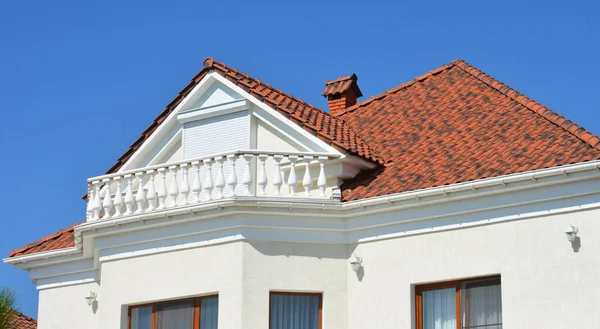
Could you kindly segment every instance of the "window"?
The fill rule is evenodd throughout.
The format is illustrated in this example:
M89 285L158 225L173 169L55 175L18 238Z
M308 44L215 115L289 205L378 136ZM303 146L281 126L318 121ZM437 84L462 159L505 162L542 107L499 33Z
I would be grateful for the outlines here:
M502 329L501 281L499 277L431 284L416 287L416 329Z
M322 295L319 293L289 293L271 292L270 297L270 317L269 322L270 329L320 329L322 317Z
M129 307L129 312L128 316L129 324L129 329L217 329L218 315L218 296L204 297L175 301L147 304Z

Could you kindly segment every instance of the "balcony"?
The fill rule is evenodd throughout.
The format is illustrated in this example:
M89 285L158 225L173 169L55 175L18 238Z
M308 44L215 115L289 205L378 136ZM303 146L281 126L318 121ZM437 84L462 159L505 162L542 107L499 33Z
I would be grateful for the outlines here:
M331 199L332 189L337 186L342 167L339 154L290 152L270 152L251 150L253 151L237 151L171 163L152 166L95 177L88 179L88 192L87 221L131 216L191 206L226 198L259 197L310 199Z

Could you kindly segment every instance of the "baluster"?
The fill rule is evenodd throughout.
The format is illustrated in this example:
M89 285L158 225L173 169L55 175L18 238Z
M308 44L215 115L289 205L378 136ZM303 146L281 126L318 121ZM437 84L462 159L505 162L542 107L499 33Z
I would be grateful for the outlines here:
M104 198L102 204L104 210L103 219L106 219L111 217L110 213L112 209L113 205L111 198L112 199L110 191L110 180L111 179L107 178L102 180L105 186L106 190L104 196Z
M143 209L145 198L145 194L143 188L143 172L139 172L135 173L136 178L138 181L138 189L136 193L135 200L137 204L137 209L135 213L138 214L143 212L145 210Z
M178 206L177 205L177 197L179 194L179 190L177 180L177 171L176 173L177 166L169 166L168 168L171 174L171 183L169 189L169 194L170 198L172 201L172 207Z
M196 200L195 200L197 203L200 202L201 185L200 180L200 170L199 161L195 161L191 163L196 174L192 183L192 191L195 192L196 196Z
M212 198L213 183L212 174L212 169L211 171L212 165L212 160L210 159L204 159L203 162L206 172L205 180L203 185L205 185L203 187L207 194L207 200L211 200Z
M259 162L259 171L257 179L257 183L259 187L259 195L263 196L267 194L266 193L265 189L268 182L267 176L266 173L265 162L269 155L265 154L261 154L258 156Z
M120 181L121 177L118 176L113 178L114 182L115 180L116 189L114 201L115 212L114 217L118 217L122 215L121 211L124 204L122 195L121 190L121 185Z
M167 195L166 178L166 168L158 168L157 171L159 173L160 177L160 181L158 187L157 195L158 199L158 205L157 209L160 210L165 209L166 207L165 203Z
M252 195L251 188L252 181L251 166L251 161L254 155L250 154L244 154L243 156L245 160L245 170L242 182L245 188L245 194L248 195Z
M215 160L217 163L217 172L216 181L215 185L217 194L215 198L219 199L223 198L223 190L225 186L225 181L223 169L223 156L215 158Z
M153 170L149 170L146 172L149 176L149 184L147 192L147 197L149 208L148 206L148 211L153 211L156 209L157 193L155 187L155 171Z
M182 197L181 204L183 205L187 205L188 203L188 195L190 191L190 187L188 177L188 172L187 163L186 165L185 163L180 165L182 173L182 178L180 186L180 190Z
M89 220L93 219L93 198L94 200L93 190L91 186L92 184L88 182L87 185L87 198L86 215L86 219Z
M131 174L127 174L123 177L125 177L127 186L124 200L126 207L126 211L123 215L131 215L133 212L133 207L134 201L132 189L132 183Z
M275 194L276 196L280 196L281 195L280 191L281 187L283 184L283 180L280 167L280 163L283 159L283 155L279 155L277 154L273 156L275 163L275 164L273 180L273 185L275 190Z
M100 199L100 194L99 187L100 181L97 180L92 182L94 186L94 197L92 206L93 214L93 219L95 220L99 219L99 215L102 208L102 205Z
M313 157L314 156L304 156L305 170L304 176L302 181L306 196L310 197L311 195L310 191L312 186L312 178L310 172L310 162L312 161Z
M327 180L325 172L325 162L326 162L328 158L327 157L320 156L318 159L320 167L320 170L318 178L317 185L319 188L321 197L325 197L325 192L327 185Z
M227 181L227 185L230 186L231 190L231 196L235 196L236 194L237 177L236 173L235 164L235 159L236 155L235 154L231 154L227 156L231 164L231 170L228 177Z
M290 162L290 176L289 174L287 185L288 183L290 194L290 196L295 196L297 180L296 172L295 168L295 164L298 157L294 155L289 155L288 158Z

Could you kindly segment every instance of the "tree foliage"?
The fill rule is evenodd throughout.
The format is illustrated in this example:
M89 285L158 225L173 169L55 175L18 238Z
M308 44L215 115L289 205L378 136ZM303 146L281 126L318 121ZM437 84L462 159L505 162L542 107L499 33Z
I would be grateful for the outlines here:
M8 288L0 288L0 329L13 329L11 325L15 316L16 312L16 305L17 299L16 295L14 291Z

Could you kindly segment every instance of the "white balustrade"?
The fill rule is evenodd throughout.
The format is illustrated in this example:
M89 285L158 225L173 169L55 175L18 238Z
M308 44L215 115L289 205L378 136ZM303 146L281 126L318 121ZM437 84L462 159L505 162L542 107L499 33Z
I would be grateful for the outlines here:
M340 157L334 154L329 154L252 151L239 151L193 160L154 166L96 177L88 179L88 205L86 209L88 220L107 219L166 210L171 208L191 206L213 200L235 197L272 197L327 198L328 178L326 171L328 161ZM300 183L305 193L297 193L297 187ZM283 185L288 186L282 191Z

